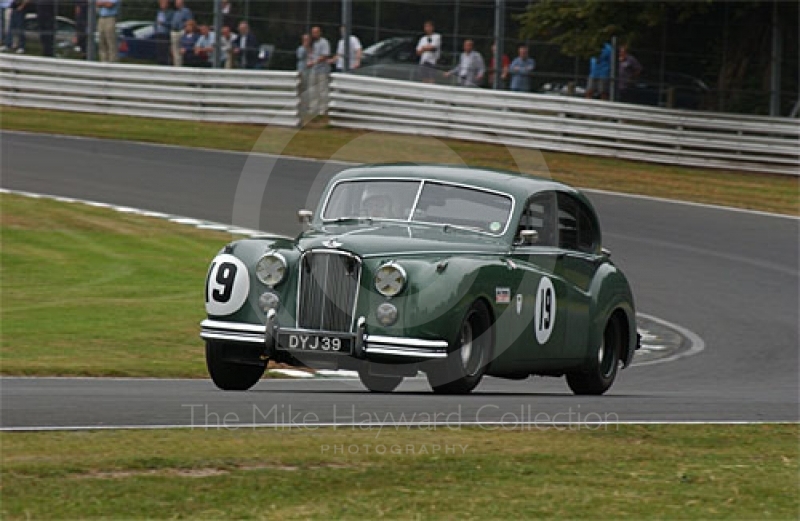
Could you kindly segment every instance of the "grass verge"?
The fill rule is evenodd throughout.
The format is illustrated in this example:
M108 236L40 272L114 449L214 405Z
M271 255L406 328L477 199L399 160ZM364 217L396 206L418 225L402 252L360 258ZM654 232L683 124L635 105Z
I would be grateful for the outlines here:
M276 153L294 156L364 162L408 161L419 162L464 162L469 164L543 173L544 164L553 178L578 186L729 206L794 215L800 212L799 181L795 177L670 166L569 154L532 151L478 143L328 128L320 123L312 124L298 131L284 128L152 119L2 107L0 114L0 128L8 129L160 143L231 150Z
M124 214L85 205L1 195L0 229L2 233L0 257L0 321L3 335L0 350L0 371L6 375L58 375L192 377L206 376L198 324L205 316L202 293L208 262L231 237L227 234L200 230L162 220Z
M798 425L746 425L728 426L689 426L612 426L596 431L578 430L491 431L480 429L408 429L369 431L361 429L198 431L120 431L32 433L2 433L2 518L173 518L366 519L389 518L516 519L547 517L570 519L614 519L626 516L638 519L796 519L798 511Z

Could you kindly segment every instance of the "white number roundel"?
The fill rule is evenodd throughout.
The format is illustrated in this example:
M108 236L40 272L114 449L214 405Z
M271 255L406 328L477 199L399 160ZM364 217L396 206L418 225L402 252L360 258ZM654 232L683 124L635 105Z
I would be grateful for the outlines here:
M540 345L545 344L549 339L553 330L557 310L556 297L554 287L550 279L546 277L542 277L538 287L536 297L535 319L534 326L537 340Z
M206 310L209 315L220 316L230 315L240 309L248 296L250 284L248 271L244 263L237 258L229 254L220 254L213 260L208 272L206 284Z

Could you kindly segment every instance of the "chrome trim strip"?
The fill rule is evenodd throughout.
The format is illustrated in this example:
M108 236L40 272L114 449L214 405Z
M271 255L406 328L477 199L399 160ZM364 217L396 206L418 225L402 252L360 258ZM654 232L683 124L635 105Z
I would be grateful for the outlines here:
M434 351L410 349L405 349L400 347L379 345L375 346L369 346L365 349L365 353L367 356L376 354L394 356L398 356L418 358L432 358L439 359L448 357L446 351Z
M481 230L471 230L477 233L494 237L500 237L506 234L513 220L516 207L516 198L511 194L483 187L455 182L439 180L431 178L382 177L360 177L339 180L332 186L326 195L320 214L320 218L323 224L337 220L324 217L330 197L335 188L340 184L347 182L376 181L397 181L418 182L420 186L413 205L410 211L408 219L372 219L370 220L382 221L404 222L409 223L414 222L437 226L447 225L447 223L435 223L423 221L418 221L413 219L419 199L425 183L439 184L464 188L502 196L509 198L511 202L511 206L509 212L505 225L502 231L498 233L485 232ZM450 224L449 226L457 227L459 226Z
M223 340L244 343L251 343L261 345L264 343L264 335L256 335L240 333L228 333L212 331L204 331L201 332L201 338L209 340Z
M257 334L263 335L266 330L264 325L259 325L246 323L228 322L209 319L205 319L200 324L203 329L212 329L233 332L237 332Z
M393 257L415 256L422 255L479 255L496 257L509 254L507 251L468 251L464 250L460 251L443 251L408 251L404 252L392 251L373 253L363 255L363 259L392 256Z
M427 340L412 338L395 337L376 335L367 335L366 338L367 347L371 343L380 344L388 346L407 347L435 350L446 350L448 346L448 342L443 340Z

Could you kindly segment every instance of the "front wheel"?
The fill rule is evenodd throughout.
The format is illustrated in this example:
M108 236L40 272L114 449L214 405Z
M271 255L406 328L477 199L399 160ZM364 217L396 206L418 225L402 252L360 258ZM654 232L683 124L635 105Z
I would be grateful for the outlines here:
M206 346L206 361L209 374L213 382L219 389L229 391L244 391L250 389L259 381L266 369L267 363L237 363L225 358L226 355L230 357L231 348L229 344L207 341Z
M623 335L618 321L612 318L607 325L596 355L587 371L567 374L566 378L569 388L577 395L602 395L610 388L614 381L618 370L620 355L623 349Z
M475 301L467 312L462 322L456 343L450 351L446 359L432 366L427 373L427 378L434 392L438 394L465 394L471 392L480 382L490 361L493 344L493 333L491 319L487 306L482 301Z

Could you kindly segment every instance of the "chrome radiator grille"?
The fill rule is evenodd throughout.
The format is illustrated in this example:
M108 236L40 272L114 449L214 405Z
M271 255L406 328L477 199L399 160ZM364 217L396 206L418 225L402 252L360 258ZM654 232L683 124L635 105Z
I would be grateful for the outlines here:
M361 271L361 263L359 258L348 253L339 251L309 251L302 255L298 295L297 328L337 332L350 332L353 325L353 317Z

